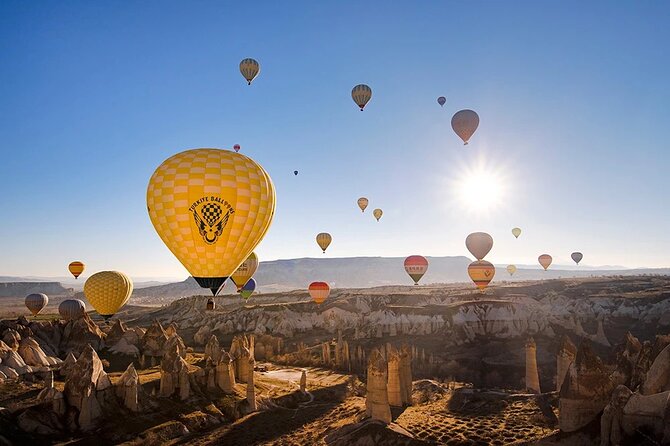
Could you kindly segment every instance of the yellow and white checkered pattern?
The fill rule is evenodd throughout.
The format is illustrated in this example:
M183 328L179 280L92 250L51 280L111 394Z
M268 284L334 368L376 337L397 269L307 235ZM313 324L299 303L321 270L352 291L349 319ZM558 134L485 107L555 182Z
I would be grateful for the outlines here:
M147 192L147 204L150 218L159 236L176 257L194 277L210 278L229 277L251 253L265 235L273 219L275 208L275 190L270 178L263 168L251 159L241 154L223 149L191 149L170 157L159 166L151 177ZM208 245L203 238L190 209L192 204L205 197L226 201L234 210L217 241Z
M133 290L133 283L125 274L115 271L103 271L94 274L87 279L84 285L84 294L89 302L101 316L110 316L116 313L129 299Z

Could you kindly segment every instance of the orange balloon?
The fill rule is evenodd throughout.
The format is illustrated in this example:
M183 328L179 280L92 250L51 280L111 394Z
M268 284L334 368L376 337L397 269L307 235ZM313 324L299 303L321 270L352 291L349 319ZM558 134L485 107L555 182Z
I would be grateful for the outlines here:
M495 274L495 269L494 265L487 261L482 260L478 260L471 263L468 267L468 273L470 277L477 287L482 291L486 288L493 278Z
M311 296L315 303L320 304L326 300L329 295L330 291L330 286L325 282L314 282L309 285L309 292Z
M547 254L543 254L538 257L538 261L544 269L546 271L549 267L551 265L552 261L553 260L551 256Z

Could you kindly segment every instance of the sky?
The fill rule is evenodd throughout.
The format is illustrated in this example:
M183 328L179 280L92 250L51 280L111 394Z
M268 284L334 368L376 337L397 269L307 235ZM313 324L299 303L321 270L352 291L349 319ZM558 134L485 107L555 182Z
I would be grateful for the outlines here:
M187 277L187 272L157 237L146 211L146 188L152 172L166 158L185 149L201 147L231 148L235 143L269 172L277 190L277 210L271 229L256 250L262 260L323 256L313 237L320 232L330 232L334 238L326 256L469 255L463 241L470 232L487 231L496 241L487 259L495 263L534 264L539 254L550 253L557 264L569 264L571 251L583 251L585 265L670 267L669 143L670 137L670 2L504 1L367 2L257 1L30 2L7 0L0 3L0 275L63 276L71 259L87 262L89 272L114 268L135 277ZM458 109L476 109L481 124L467 147L451 130L450 118ZM250 87L239 74L239 61L248 56L260 61L261 73ZM374 95L363 113L350 98L352 86L367 83ZM361 195L370 198L370 208L362 214L355 203ZM377 206L385 212L379 223L370 214ZM510 232L516 225L524 231L517 241ZM448 98L444 108L436 104L437 96Z

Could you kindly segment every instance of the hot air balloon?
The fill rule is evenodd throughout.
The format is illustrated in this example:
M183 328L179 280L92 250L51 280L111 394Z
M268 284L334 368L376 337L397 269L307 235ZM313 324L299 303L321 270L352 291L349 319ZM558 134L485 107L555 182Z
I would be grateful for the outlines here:
M259 263L258 258L256 254L252 252L249 256L238 268L232 275L231 278L237 287L237 290L240 291L244 285L248 282L255 273L258 267Z
M538 261L544 269L546 271L551 264L553 259L550 255L547 254L543 254L538 257Z
M521 229L517 227L516 227L511 230L513 231L511 231L515 238L517 238L519 237L521 233Z
M59 314L65 321L76 320L84 316L86 311L84 302L78 299L69 299L62 301L58 308Z
M299 172L297 170L293 170L295 171L293 172L295 176L297 176Z
M443 96L439 96L437 100L438 104L443 107L446 102L446 98Z
M309 291L310 295L315 303L320 304L326 300L329 295L330 291L330 287L327 283L323 282L314 282L309 285Z
M413 255L406 258L404 262L404 266L405 270L415 283L417 286L419 281L426 272L428 268L428 261L425 257L418 255Z
M451 121L452 128L457 135L464 141L464 145L467 145L469 140L475 132L479 124L479 117L476 112L469 110L462 110L454 114Z
M466 246L469 251L477 260L481 260L489 253L492 248L493 244L493 238L489 234L482 232L476 232L468 235L465 242Z
M240 63L240 71L243 76L247 81L249 86L255 78L256 78L260 71L260 67L259 63L255 60L250 58L245 58Z
M319 246L323 251L324 254L331 243L332 241L332 236L328 233L319 233L316 237L316 241Z
M88 301L101 316L106 320L115 314L129 299L133 289L133 282L124 274L117 271L101 271L90 276L84 284L84 294Z
M211 298L209 298L206 305L206 310L208 311L212 311L214 310L216 305L215 304L214 300Z
M85 264L79 261L74 261L69 264L68 268L70 272L75 278L76 279L82 274L85 268Z
M583 254L580 252L573 252L571 255L572 260L577 264L583 259Z
M240 291L240 294L242 298L247 299L252 295L255 290L257 285L255 280L256 279L252 278L250 280L246 282Z
M236 151L234 152L239 152L241 148L242 147L238 144L235 144L233 147L233 149Z
M362 197L357 200L357 203L362 212L364 212L368 205L369 201L367 198L363 197Z
M151 220L161 239L201 286L210 289L214 295L228 278L251 253L263 238L270 226L275 212L275 189L269 176L263 168L251 159L241 154L219 149L193 149L174 155L162 163L152 175L147 192L147 205Z
M508 265L506 268L511 277L517 270L517 267L514 265Z
M25 301L25 305L29 310L35 317L48 303L48 296L43 293L33 293L26 296Z
M373 215L376 220L379 221L383 214L383 210L378 208L373 210Z
M468 273L470 277L477 287L482 291L486 288L493 278L495 274L495 267L490 262L482 260L478 260L471 263L468 267Z
M360 108L361 112L372 97L372 91L370 87L364 84L360 84L355 86L352 90L351 94L354 101Z

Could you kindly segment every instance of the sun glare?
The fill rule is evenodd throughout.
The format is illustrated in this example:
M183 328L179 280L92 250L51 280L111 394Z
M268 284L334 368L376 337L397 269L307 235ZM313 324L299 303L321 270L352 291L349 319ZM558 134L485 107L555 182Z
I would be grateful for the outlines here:
M483 164L478 164L472 168L464 169L461 176L454 180L456 197L461 206L474 213L487 213L492 211L501 206L505 196L505 192L506 180L500 171L491 168Z

